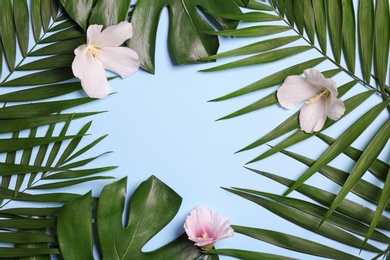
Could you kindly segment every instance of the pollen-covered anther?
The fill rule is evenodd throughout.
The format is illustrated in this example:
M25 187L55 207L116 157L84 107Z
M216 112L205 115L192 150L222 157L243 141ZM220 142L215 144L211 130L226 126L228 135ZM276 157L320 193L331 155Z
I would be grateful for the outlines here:
M329 94L330 93L328 89L326 88L324 88L319 94L314 97L309 99L309 100L304 103L309 104L311 104L317 102L321 97L325 97L324 96Z
M99 58L100 53L99 52L99 48L97 48L97 47L93 45L89 45L87 48L87 52L88 50L95 58Z

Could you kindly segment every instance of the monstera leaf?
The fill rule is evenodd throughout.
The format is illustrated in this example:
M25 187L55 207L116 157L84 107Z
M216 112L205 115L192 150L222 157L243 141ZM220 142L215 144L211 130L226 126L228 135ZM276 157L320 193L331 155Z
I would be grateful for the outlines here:
M141 66L149 72L154 73L155 69L155 63L154 59L156 40L156 34L158 26L158 21L163 8L169 6L170 16L169 41L171 52L177 64L188 64L198 62L199 59L216 53L218 49L219 43L217 36L211 35L206 32L214 31L213 28L201 14L200 9L204 11L208 14L213 12L218 13L238 14L242 13L234 0L217 0L213 1L201 0L164 0L160 1L146 0L139 0L132 15L131 20L134 30L134 34L130 42L129 46L139 54L141 62ZM235 21L217 18L215 21L224 29L234 29L239 23Z
M166 225L170 222L177 212L181 203L181 197L156 177L152 176L140 185L133 195L126 217L128 223L123 227L122 216L125 204L127 177L104 187L97 205L97 226L99 242L103 259L154 259L158 260L169 259L196 259L202 255L201 251L183 234L173 241L155 251L147 252L142 251L143 246ZM91 200L91 192L66 204L61 208L58 218L57 227L58 237L61 253L65 259L93 259L93 242Z
M104 26L104 27L117 24L122 21L126 20L128 16L128 11L130 7L131 0L102 0L98 1L88 0L84 1L72 0L60 0L60 1L64 8L72 19L73 19L85 32L89 24L100 24Z

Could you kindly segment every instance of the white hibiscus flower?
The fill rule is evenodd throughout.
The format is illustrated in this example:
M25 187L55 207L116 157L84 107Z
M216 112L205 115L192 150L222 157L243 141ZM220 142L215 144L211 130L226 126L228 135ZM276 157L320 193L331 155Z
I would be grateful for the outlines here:
M288 76L277 92L277 97L280 104L285 108L290 109L304 102L305 102L300 111L299 118L300 126L303 131L307 133L311 133L314 131L321 131L327 117L333 120L337 120L345 113L345 107L343 102L337 98L338 93L336 83L333 79L325 78L317 69L308 69L304 71L305 78L298 76Z
M118 74L123 78L127 77L137 71L140 63L138 58L138 54L133 50L127 47L119 47L123 42L132 37L133 32L132 25L126 21L113 26L108 27L101 32L103 25L90 25L87 30L87 44L80 45L74 52L76 55L72 64L73 74L81 80L81 84L86 93L93 98L101 98L107 96L110 92L110 88L106 76L105 69L112 71Z

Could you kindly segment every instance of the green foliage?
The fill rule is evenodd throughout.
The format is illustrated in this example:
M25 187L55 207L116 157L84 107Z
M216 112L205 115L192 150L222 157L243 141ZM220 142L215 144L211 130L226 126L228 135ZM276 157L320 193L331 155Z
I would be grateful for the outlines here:
M0 115L0 144L0 227L0 241L12 245L0 247L0 257L49 259L51 254L60 254L67 259L93 259L94 237L98 239L103 258L146 259L218 259L217 253L244 259L289 259L288 257L244 250L218 249L205 256L183 235L153 252L143 252L142 247L173 219L180 207L181 197L153 176L140 185L131 200L125 228L122 223L126 192L126 178L105 187L97 204L90 192L84 195L60 192L63 188L85 182L111 178L100 174L116 167L112 166L88 168L87 164L100 157L87 155L105 136L86 144L86 135L92 123L86 123L75 133L69 133L73 121L101 112L74 113L65 111L94 100L86 98L68 99L66 95L80 90L80 83L72 81L71 63L74 57L73 50L85 41L85 32L89 24L101 24L105 27L130 18L134 28L134 36L127 44L139 53L142 67L151 73L155 71L154 53L160 13L167 5L170 13L169 42L173 57L178 64L206 62L225 57L244 55L252 56L202 71L214 71L281 61L293 55L300 58L300 63L292 64L243 88L213 100L220 101L279 86L287 76L301 74L305 69L315 67L326 61L335 66L322 74L330 78L340 73L351 78L339 88L340 97L349 94L345 102L347 117L373 96L381 96L381 101L369 103L368 109L336 138L319 133L305 134L299 128L297 112L274 129L238 152L259 147L273 140L277 143L251 161L256 162L280 152L308 166L306 170L297 181L261 171L251 170L287 186L286 195L294 190L306 196L308 201L244 188L231 188L227 190L255 203L300 226L341 243L375 253L378 257L386 255L390 248L382 250L371 242L390 244L389 237L381 231L390 229L390 220L382 213L389 210L390 188L389 163L377 159L386 148L390 136L388 71L389 57L389 4L387 0L335 1L311 0L274 0L267 3L254 0L226 0L222 1L168 0L162 1L138 0L134 9L130 9L131 0L110 1L38 0L1 0L0 5L0 85L2 89ZM250 227L234 226L236 232L291 250L311 255L340 259L360 259L349 254L309 240L278 232ZM316 135L329 146L318 159L313 159L284 150ZM265 37L261 41L216 55L219 45L218 36L247 37ZM236 117L277 104L276 87L274 92L239 110L224 116L220 120ZM340 193L336 194L305 184L306 180L318 172L342 187ZM372 138L361 151L350 146L385 112L388 118L372 134ZM349 173L328 164L343 153L355 162ZM351 192L376 206L376 211L345 198ZM367 172L372 173L383 186L379 187L361 178ZM13 201L25 201L29 207L13 208ZM236 29L238 22L251 22L255 25ZM339 123L327 119L324 130ZM365 91L356 90L358 85L366 87ZM44 203L51 206L39 207L35 203ZM249 12L242 13L237 4ZM97 217L91 212L97 206ZM219 28L216 32L211 25Z
M176 214L181 204L181 197L157 178L152 176L140 185L132 196L129 208L125 216L127 222L124 227L121 221L125 205L127 177L104 187L97 205L97 215L96 220L98 237L102 255L102 259L178 259L197 259L203 254L184 234L162 247L150 252L143 252L142 249L147 242L171 221ZM91 205L91 192L64 205L59 212L57 227L58 238L61 252L65 259L93 259L92 248L93 243L92 228L93 219Z
M12 258L31 257L46 259L52 254L60 254L54 230L59 206L81 195L61 192L62 188L82 183L104 179L109 179L113 177L97 175L117 167L113 166L90 168L85 166L100 156L88 156L87 152L101 141L105 136L86 144L86 136L92 122L83 123L81 129L72 134L72 121L97 114L101 112L74 113L68 111L77 106L89 103L94 100L85 97L69 98L65 95L79 92L81 87L79 82L63 82L74 77L70 68L74 55L72 50L85 41L84 32L63 12L59 13L59 2L54 0L28 1L22 0L0 2L1 21L0 26L0 53L0 64L7 64L0 77L0 86L3 90L0 96L1 107L0 111L1 155L0 170L0 226L1 230L0 242L9 243L0 246L0 257ZM23 201L26 207L18 208L13 206L15 201ZM30 35L29 26L33 27ZM43 202L47 207L40 207Z
M219 46L219 42L217 37L206 32L214 31L213 28L201 14L199 8L210 14L217 13L224 13L233 15L240 14L241 12L234 0L219 0L215 1L199 0L166 0L162 1L143 0L139 0L131 17L131 22L134 29L134 34L132 38L129 42L129 46L139 54L142 68L154 74L155 68L155 64L154 57L155 53L156 37L159 17L161 12L164 7L168 6L170 11L169 46L176 63L179 64L187 64L196 63L200 59L216 53ZM217 16L214 20L221 28L228 29L236 28L238 22L221 18Z
M122 21L126 20L128 16L128 11L130 7L131 0L109 0L111 1L103 0L94 1L92 0L81 1L73 0L60 0L62 5L72 19L85 31L90 24L100 24L105 27L117 24Z
M335 66L333 70L322 72L328 79L339 73L351 79L338 88L341 98L348 92L349 98L344 101L346 112L343 117L347 117L355 111L363 111L363 115L349 123L343 123L348 127L335 138L328 137L320 133L306 134L299 129L298 111L271 131L256 141L238 151L241 152L261 146L275 139L277 143L248 163L255 163L279 152L284 153L306 164L308 168L297 181L287 180L280 176L265 174L289 187L284 196L295 190L300 192L304 189L307 195L313 199L316 192L324 195L325 191L304 185L305 181L317 172L321 173L343 187L337 195L328 193L320 202L325 205L316 213L310 211L309 207L319 207L304 200L295 200L278 195L243 189L228 189L232 192L252 201L297 224L328 237L337 235L339 231L324 231L338 214L348 214L352 223L360 226L359 231L336 224L349 231L342 231L339 237L331 238L338 241L342 236L344 244L355 243L346 232L352 232L363 238L356 241L355 246L365 251L369 239L376 239L377 226L383 221L383 212L387 210L389 199L388 164L377 159L388 148L389 132L389 89L387 85L389 57L389 10L388 1L354 1L350 0L332 1L313 1L307 0L287 1L279 0L269 1L269 5L253 0L241 6L248 9L248 16L230 17L242 21L249 21L248 17L273 17L273 19L252 19L253 24L234 30L223 30L212 34L240 37L267 36L266 39L235 49L213 55L205 59L215 59L243 55L252 55L232 62L202 70L208 72L286 60L291 55L299 56L300 64L285 63L287 67L238 90L210 101L221 101L237 97L268 88L275 88L273 92L262 97L257 101L218 120L229 119L278 104L276 94L277 88L287 76L301 74L305 69L317 66L325 61ZM329 144L328 148L315 160L284 150L308 139L313 136L318 136ZM344 206L353 204L345 198L350 191L376 205L376 211L361 210L363 206L359 206L359 212L354 212L354 208ZM348 173L327 165L344 153L354 160L354 168ZM350 147L359 137L370 130L372 138L361 151ZM383 189L361 179L367 171L373 173L383 184ZM379 116L385 114L385 121L379 121L380 127L376 130L369 126L377 123ZM340 123L328 119L325 123L323 130ZM383 100L366 102L374 94ZM314 55L302 55L298 52L311 50ZM332 254L328 252L321 256L332 258ZM239 253L249 257L249 251ZM385 255L387 251L380 250L380 255ZM389 244L387 236L382 242ZM369 90L362 91L361 85ZM313 251L305 253L315 255ZM298 247L290 250L299 251ZM291 48L290 44L295 41Z
M164 8L168 6L170 13L169 46L176 64L190 64L205 61L200 61L200 59L214 54L217 52L219 45L218 37L206 33L214 30L209 21L209 18L220 27L224 29L232 29L237 27L238 22L234 21L241 12L238 6L234 0L220 0L216 1L190 0L181 1L177 0L154 1L146 0L139 0L136 4L136 8L130 12L130 20L134 30L134 34L127 44L138 53L142 68L153 74L155 70L155 64L154 57L155 53L156 37L160 14ZM89 24L101 24L105 27L111 25L116 24L121 21L128 20L128 16L131 2L130 0L110 1L97 0L95 4L93 1L60 0L65 9L73 20L85 31ZM268 17L262 18L252 18L246 19L255 19L268 20L273 18ZM207 15L208 19L204 19L203 15Z

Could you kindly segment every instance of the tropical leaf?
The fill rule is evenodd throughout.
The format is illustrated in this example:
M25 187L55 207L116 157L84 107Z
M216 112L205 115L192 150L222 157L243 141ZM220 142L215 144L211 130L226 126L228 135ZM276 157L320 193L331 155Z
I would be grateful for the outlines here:
M274 146L270 149L249 162L252 163L261 160L285 149L293 145L303 141L307 139L316 134L316 133L307 134L302 131L298 130ZM358 106L375 93L372 91L367 91L362 93L361 93L354 96L345 101L345 105L347 109L344 116L353 111ZM323 128L324 130L336 123L336 122L328 119L325 123Z
M370 82L372 67L373 52L374 26L374 5L373 1L367 0L363 1L359 1L359 15L358 13L359 38L361 66L363 76L366 81Z
M265 242L284 248L289 249L294 251L316 256L325 257L336 259L362 259L357 257L330 247L314 242L310 240L287 234L270 230L261 229L257 228L252 228L234 225L233 227L236 232L240 233Z
M337 157L354 141L358 139L361 133L376 121L377 116L385 109L389 109L388 97L385 81L387 77L389 58L389 38L388 34L389 16L388 1L375 0L375 11L373 1L359 1L359 6L355 9L355 1L348 0L336 1L289 1L275 0L269 1L269 13L280 20L270 21L257 21L248 26L243 26L237 29L222 30L213 34L228 36L245 37L253 36L268 35L267 40L258 42L242 47L209 57L209 59L248 54L256 54L244 59L235 61L204 70L209 71L252 65L258 63L279 61L284 59L289 55L274 56L270 59L264 58L262 62L257 62L261 56L266 58L268 54L283 53L284 49L294 48L311 49L315 55L296 55L301 58L299 64L286 64L287 68L282 68L278 71L234 92L212 100L221 101L255 92L262 89L276 86L281 84L287 76L301 74L305 69L314 67L324 61L334 64L337 69L341 70L344 77L351 77L350 81L339 88L340 96L348 92L354 95L344 102L346 107L345 118L354 110L361 111L363 102L375 93L382 97L383 103L371 102L360 119L349 124L343 135L337 139L285 194L289 193L303 183L313 174ZM299 122L297 112L267 134L239 151L243 151L263 145L272 140L279 138L278 143L262 154L248 162L251 163L262 160L293 145L299 143L318 133L307 134L299 130ZM276 88L275 92L262 96L259 100L219 119L228 119L277 104ZM304 40L300 42L293 42L292 46L281 47L290 42L279 42L285 35L280 36L281 28L285 28L288 32L288 37L300 37ZM369 169L372 162L363 159L359 166L359 173L353 183L360 179L365 169ZM262 13L263 7L251 6L251 0L246 7L252 16L257 12ZM384 145L377 146L374 155L379 156L386 146L386 135L380 134L383 138ZM323 130L339 122L327 120ZM362 75L354 71L359 60L362 71ZM339 198L344 198L345 194L352 188L351 184ZM370 90L364 92L358 88L360 84ZM329 40L333 55L326 50ZM377 82L379 86L371 85L371 78ZM368 155L369 147L362 152ZM254 50L256 46L260 46L259 51ZM360 59L355 56L358 51ZM335 75L325 75L330 78ZM316 44L314 34L318 40Z
M114 25L119 23L119 22L127 20L131 2L131 0L119 0L121 1L113 0L108 1L106 0L98 0L95 5L92 12L89 22L91 24L101 24L105 27L110 25Z
M71 0L60 0L61 3L64 8L72 19L85 31L86 31L91 10L93 7L93 0L82 1L82 2Z
M281 59L281 58L285 58L291 55L293 55L310 50L312 48L309 46L299 46L297 47L290 47L282 49L278 49L276 50L263 53L247 58L219 66L208 69L201 71L207 72L212 71L216 71L225 69L229 69L237 67L266 63Z
M380 188L373 184L362 179L360 179L354 186L350 191L360 197L371 203L378 204L378 198L382 192L381 188ZM318 172L320 173L337 184L343 186L349 176L349 173L328 165L321 168ZM310 167L316 162L309 158L292 152L286 151L280 151L284 154Z
M254 260L260 259L275 260L292 260L297 258L292 258L285 256L278 255L266 253L249 251L244 250L230 249L218 249L216 250L212 250L208 251L208 254L214 254L231 256L239 259Z
M299 39L301 37L297 36L285 36L287 37L282 37L258 42L233 50L220 53L206 57L200 60L212 60L224 57L227 57L237 55L243 55L248 54L259 53L263 51L266 51L271 50L275 48L280 47L295 41Z
M1 19L0 30L0 34L4 48L3 49L9 70L12 71L14 70L16 57L16 37L13 12L11 0L7 0L5 1L1 1L0 5Z
M250 200L282 217L299 225L308 230L327 236L336 236L340 231L340 238L335 239L344 244L351 244L357 237L346 239L351 235L350 232L354 233L359 237L364 237L367 233L367 231L372 232L371 240L378 240L388 245L390 238L379 230L369 226L374 216L378 217L378 225L381 229L390 230L390 219L356 202L347 199L343 200L341 205L334 211L330 217L326 219L326 224L319 227L318 226L326 212L328 207L336 195L312 186L302 184L296 190L309 198L303 199L288 198L280 195L248 189L238 188L226 189L244 198ZM272 244L298 252L334 259L354 259L357 257L352 255L347 256L335 255L345 253L332 249L326 248L325 245L319 244L303 238L297 238L285 233L240 226L233 226L235 231ZM258 170L250 169L255 172L280 183L287 186L293 185L294 181L280 176ZM244 257L247 253L250 260L250 255L255 252L242 250L238 253ZM376 259L386 254L387 250L380 250L379 254L373 253ZM355 247L359 248L363 247L363 240L357 239ZM233 253L236 250L230 249L222 249L221 255L226 250ZM331 225L340 230L336 232L329 229ZM363 251L368 253L371 250L378 250L373 248L369 249L365 248ZM325 207L320 206L312 202L312 200L325 206Z
M98 1L89 0L81 2L76 0L59 0L69 16L85 31L86 31L88 24L100 24L106 27L110 25L114 25L126 20L128 16L128 12L130 7L131 0L110 1L96 0Z
M87 145L85 139L91 123L87 123L76 133L70 133L71 121L96 114L101 112L73 113L62 113L63 110L70 110L77 106L91 102L94 99L84 98L64 98L67 94L80 91L81 87L79 82L62 82L74 77L70 68L73 58L73 50L84 41L85 34L63 11L59 12L59 2L55 0L28 1L24 0L0 1L1 22L0 27L0 43L6 48L0 48L0 61L4 55L7 66L1 75L0 86L4 90L0 96L2 104L0 115L0 133L10 133L11 138L0 138L2 160L0 164L0 206L1 210L0 217L1 240L6 243L0 247L0 257L10 258L33 257L39 259L47 259L52 254L60 254L56 240L54 229L58 208L41 208L37 202L51 204L57 206L81 196L77 194L58 192L64 187L88 181L111 178L103 175L95 176L115 168L114 166L88 168L87 164L100 156L86 158L82 156L102 140L104 136ZM30 208L12 208L15 201L23 201ZM28 193L33 189L46 190L38 193ZM22 133L27 133L27 137L22 137ZM32 33L28 30L31 25Z
M346 130L332 145L308 170L303 173L296 183L285 192L286 195L295 189L322 167L331 161L337 156L342 153L344 149L348 147L374 120L388 105L388 102L382 102L373 108L358 120L354 124L352 129L352 127ZM388 139L384 138L385 142L381 139L382 142L379 150L375 148L375 155L379 155L379 154L385 145ZM362 165L367 170L372 163L372 162L366 162ZM357 168L360 175L359 180L365 171ZM342 187L348 190L348 187L344 186ZM370 145L367 149L372 147ZM375 156L372 160L377 158Z
M205 58L211 59L253 54L255 55L203 70L205 72L257 64L255 60L270 53L282 52L284 48L312 48L314 55L298 55L300 64L287 63L276 72L234 92L212 100L220 101L248 94L256 95L257 90L280 85L287 76L301 74L305 69L316 66L324 61L334 64L344 78L352 78L339 88L340 97L348 92L350 98L345 101L346 109L345 117L350 117L356 109L362 114L359 119L350 120L344 133L336 138L319 133L306 134L299 130L298 111L261 138L239 151L240 152L261 146L273 140L278 141L270 149L254 159L250 163L265 159L271 155L281 152L307 165L309 169L296 181L260 171L255 171L288 186L286 194L294 190L309 196L309 200L299 200L269 193L239 188L228 189L232 192L255 202L280 216L288 219L314 232L320 232L333 224L349 233L354 231L359 238L354 247L363 248L367 242L377 238L385 244L389 244L388 238L378 234L376 226L389 230L389 221L382 213L388 209L389 198L388 194L389 184L388 179L389 165L378 158L387 148L389 137L386 131L389 120L387 113L382 128L371 133L374 139L361 151L349 146L369 127L378 121L378 116L384 114L383 110L389 109L389 93L385 81L388 76L389 52L389 9L387 1L343 1L316 1L304 0L290 1L274 0L269 2L269 13L281 20L252 22L249 27L243 26L235 30L223 30L214 34L227 36L246 37L268 35L267 39ZM330 145L317 160L283 150L307 139L315 134ZM221 118L228 119L277 104L276 91L261 97L255 102ZM304 184L305 180L318 171L342 187L338 195ZM350 173L328 165L334 159L344 153L353 159L355 165ZM375 211L344 198L349 191L378 206ZM370 171L385 184L383 188L362 179L363 173ZM250 259L252 253L262 253L229 249L225 250L232 255L246 256ZM262 10L250 2L243 8L248 8L251 16L255 17L254 12ZM335 256L329 251L320 256L331 258L353 259L352 256ZM287 234L272 233L266 241L278 241L279 236L287 237ZM303 241L304 245L291 249L298 252L311 246L308 241ZM305 41L281 42L288 37L300 37ZM283 61L287 56L280 55L264 62ZM383 101L366 101L374 95L382 97ZM327 120L323 130L339 122ZM339 231L324 231L325 236L335 236ZM288 238L289 243L276 245L289 248L294 243ZM248 234L253 234L254 228L241 227ZM314 256L323 249L304 252ZM381 251L375 258L387 255L388 249ZM310 203L311 198L325 207ZM329 41L332 55L326 50ZM346 239L341 243L351 243L353 239ZM281 35L281 28L285 28L287 32ZM337 74L329 74L324 77L331 78ZM361 68L362 73L356 72L354 68ZM363 84L369 91L361 90ZM305 216L312 219L302 221ZM373 78L377 85L371 84ZM357 228L347 227L349 224Z
M389 48L390 36L389 32L388 27L390 21L389 14L389 5L388 1L382 0L377 0L376 3L375 17L375 21L374 48L374 56L375 74L379 87L383 92L385 88L385 83L387 75L389 60Z
M348 199L345 199L336 210L338 212L345 215L355 219L366 224L370 224L371 220L374 215L374 211L356 202L352 201ZM324 206L329 207L336 196L336 195L332 193L310 185L304 184L299 187L295 190L306 196L312 200ZM289 188L294 182L293 180L280 176L270 173L253 169L247 168L254 172L277 182ZM378 227L386 230L390 230L390 220L386 216L382 215L380 219Z
M242 13L234 0L220 0L216 1L194 0L187 0L183 1L175 0L154 1L148 0L139 0L132 15L131 20L134 30L134 34L129 42L129 46L139 54L142 67L151 73L155 72L155 63L154 58L155 54L156 36L159 16L164 7L168 5L170 12L170 17L169 42L173 57L177 64L186 64L199 62L198 60L216 53L219 46L218 38L205 32L213 31L213 27L203 18L199 9L204 10L210 14L219 13L234 15ZM238 22L231 20L215 17L215 21L221 27L225 29L231 29L236 28Z
M272 131L242 150L253 149L292 131L294 132L250 162L258 161L278 152L282 152L310 167L297 182L278 176L264 175L274 179L289 187L287 191L298 190L324 206L305 201L247 189L235 188L230 191L270 209L304 227L341 242L385 255L386 252L371 245L371 239L388 243L388 237L380 232L376 227L388 230L390 221L382 214L388 207L390 183L387 178L389 165L377 159L385 149L389 138L388 119L380 130L375 130L373 140L360 152L350 146L389 106L389 91L386 85L389 53L389 9L387 1L359 1L359 8L352 0L330 1L297 0L293 1L275 0L264 3L254 0L234 0L214 2L169 0L157 3L149 0L139 0L130 17L136 33L128 45L140 53L143 68L154 73L154 56L158 19L163 7L168 6L171 17L170 40L172 53L177 63L182 64L208 61L228 56L254 54L248 58L205 70L210 71L280 61L293 54L300 58L300 64L287 64L278 71L246 87L211 101L224 100L280 85L287 76L301 74L305 69L314 67L325 61L334 65L335 69L325 72L326 77L332 77L340 72L352 78L338 90L341 95L354 90L345 102L348 116L372 96L380 96L383 100L377 103L371 102L360 118L349 125L342 135L336 139L318 133L306 134L299 130L298 112L294 114ZM85 31L89 23L98 23L106 26L127 19L131 1L61 1L69 15L59 12L59 2L55 0L6 0L0 2L0 71L5 69L5 76L0 79L0 87L11 87L17 90L0 95L0 133L9 133L12 138L0 139L3 148L4 162L0 162L0 200L9 206L14 201L39 202L58 204L67 203L60 211L57 229L60 240L58 246L52 234L59 208L13 208L0 210L0 229L4 230L3 241L16 247L0 247L0 257L41 257L45 260L51 254L61 254L67 258L93 259L92 248L93 240L91 207L95 207L96 201L89 193L83 196L57 191L67 186L109 177L95 174L111 170L114 166L88 168L86 165L98 157L83 156L102 140L103 136L86 145L82 143L91 124L86 123L78 133L69 133L72 121L95 113L62 114L64 110L92 101L84 98L57 101L61 96L80 90L79 83L63 82L74 77L70 69L74 49L85 41ZM144 253L141 247L174 217L180 205L180 197L156 178L152 177L142 184L133 196L128 215L129 222L125 229L122 224L122 214L124 210L126 179L106 186L98 203L97 224L98 234L104 258L128 257L129 251L137 259L172 259L173 255L179 259L199 257L202 253L183 235L156 251ZM289 249L317 256L347 259L360 259L344 252L286 234L259 229L235 226L237 232ZM316 160L284 151L288 147L306 140L315 135L330 143L329 148ZM218 47L218 36L231 36L238 37L267 36L266 40L216 55ZM304 181L317 171L343 187L338 195L306 185ZM273 93L220 119L231 118L277 104L276 89ZM284 257L264 253L229 249L210 252L249 259L263 258L280 259ZM356 162L353 170L349 173L327 165L342 153L346 153ZM344 198L351 191L378 206L375 212ZM382 189L360 178L368 170L385 183ZM235 29L239 21L251 21L257 25ZM222 30L215 32L206 19L210 19ZM235 4L252 10L242 14ZM339 123L328 120L323 129ZM46 192L37 194L28 193L31 188ZM355 72L359 60L362 76ZM368 91L358 90L357 85L363 85ZM82 235L71 233L75 226ZM206 255L204 259L218 259L213 255ZM23 130L27 131L28 137L20 137ZM329 41L333 55L326 49ZM45 130L44 137L39 134L43 126ZM153 219L154 212L158 212L158 220ZM315 55L306 55L308 50ZM18 52L23 58L18 61ZM371 85L372 78L377 85ZM29 48L31 41L35 47Z
M365 150L362 154L352 170L349 177L344 184L342 188L330 207L328 211L324 216L325 220L331 213L340 203L345 197L356 183L376 160L379 154L385 146L389 140L390 136L390 120L388 120L381 128L367 146ZM388 203L389 199L385 192L388 191L390 183L387 178L385 185L383 193L378 204L377 210L378 212L374 218L372 226L375 228L378 218L383 212L384 208ZM367 235L367 238L369 238L372 231L370 230Z
M383 181L383 183L386 179L387 175L386 173L388 172L390 166L383 161L377 158L373 163L368 170L370 172L379 179ZM360 157L362 153L363 152L353 147L348 147L342 152L346 155L355 161L357 161ZM330 145L334 142L334 139L321 133L320 133L316 136L325 142Z
M348 232L353 232L363 236L368 231L368 227L360 224L359 222L346 218L341 215L333 215L332 218L325 222L319 227L321 221L321 217L326 213L326 209L302 200L287 198L283 196L262 192L245 189L240 189L236 188L227 190L253 202L263 207L279 216L320 235L325 236L341 243L355 247L359 249L363 245L363 241ZM383 251L367 243L363 249L378 253ZM382 242L389 242L390 238L387 237L379 232L375 233Z
M150 252L143 252L142 248L148 241L170 222L177 212L181 203L181 197L156 177L152 176L139 186L133 195L126 217L128 221L123 227L122 218L126 196L126 189L127 177L104 187L97 206L97 228L102 258L107 259L115 258L128 259L198 259L203 253L183 234L173 241L160 248ZM93 259L93 237L91 199L91 192L64 205L59 212L57 227L58 239L62 255L66 258L73 259ZM83 235L78 237L80 230L82 230Z
M354 28L358 28L359 35L359 46L361 46L362 67L366 79L371 73L371 65L373 62L373 56L369 54L373 52L372 41L372 37L367 37L366 32L372 32L372 24L371 20L374 15L370 8L369 1L360 1L361 6L358 15L359 26L356 25L353 1L327 1L327 9L323 1L315 1L311 3L305 3L305 8L302 8L302 3L299 1L287 4L282 1L272 1L268 8L273 10L275 16L279 16L296 36L305 39L308 47L312 47L316 49L319 55L330 61L339 67L349 76L372 89L377 89L370 85L370 80L366 81L354 75L355 59L355 48L357 40L354 32ZM211 101L219 101L250 93L262 88L257 88L258 82L266 81L270 76L268 76L246 87L224 96ZM270 86L281 84L286 76L300 74L304 69L315 66L316 64L307 65L298 70L290 70L286 69L274 74L278 81L273 82L267 86ZM259 103L254 103L234 113L221 118L224 119L229 118L260 109L264 107L261 103L268 104L259 99ZM209 58L221 58L227 56L253 53L249 47L244 47L211 56ZM264 25L255 26L242 28L235 30L227 30L219 32L220 35L250 36L239 32L249 32ZM266 54L269 49L281 47L278 44L279 35L275 35L275 37L265 40L269 43L274 43L265 49L260 49L257 56ZM313 39L307 39L301 27L305 27L310 38L311 32L316 32L319 41L320 49L316 46ZM326 44L327 40L326 33L329 30L331 44L334 57L329 56L326 52ZM218 68L230 68L234 63L238 66L248 65L242 61L234 61L227 65L221 65ZM348 68L344 68L340 57L341 49L343 49L345 58L347 60ZM266 21L268 28L276 27L269 32L278 33L277 27L282 25L272 25L273 22ZM387 26L386 19L387 12L383 11L381 14L384 20L380 25ZM279 60L285 58L282 54L280 58L270 59L269 61ZM304 12L303 16L294 16L294 13ZM268 105L275 104L276 99L272 97L272 102L270 101ZM388 56L385 52L381 57L386 57L386 63L388 63ZM259 45L263 42L260 42L249 45L250 47ZM216 70L217 68L210 68L203 71L209 71ZM255 6L251 8L249 4L247 8L258 10ZM376 10L389 10L384 7ZM299 30L294 30L293 26L297 26ZM382 60L382 68L386 68ZM295 47L303 47L306 45L299 45ZM255 59L255 56L245 60ZM271 94L266 100L271 100ZM329 23L329 28L326 27L327 23ZM386 43L382 46L389 46ZM306 17L302 21L301 17ZM315 28L311 27L314 23Z
M320 63L325 60L322 58L318 58L298 64L297 64L281 71L277 72L262 79L246 87L226 95L216 99L210 101L220 101L236 97L256 91L266 88L272 87L283 82L284 78L292 74L298 74L302 73L306 69L312 67Z

